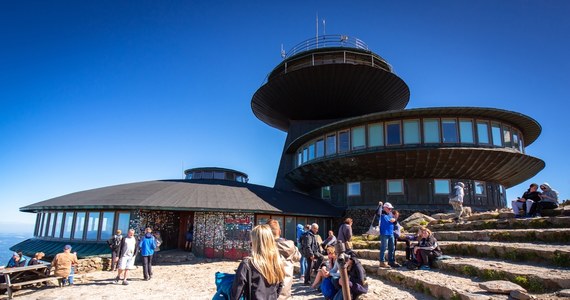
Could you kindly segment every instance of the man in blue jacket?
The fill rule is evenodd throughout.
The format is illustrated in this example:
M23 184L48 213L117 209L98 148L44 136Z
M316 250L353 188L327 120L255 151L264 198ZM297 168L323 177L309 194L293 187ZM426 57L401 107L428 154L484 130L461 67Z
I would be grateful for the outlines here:
M392 216L391 212L393 208L390 202L386 202L383 206L383 210L385 214L379 213L380 225L380 239L381 243L380 248L380 267L385 268L390 268L390 266L397 266L395 262L394 234L394 226L396 219ZM385 253L387 248L388 250L388 257L389 265L385 260Z
M139 245L142 257L143 267L144 281L152 279L152 261L153 255L157 246L156 240L152 233L152 228L145 228L145 234L140 241Z

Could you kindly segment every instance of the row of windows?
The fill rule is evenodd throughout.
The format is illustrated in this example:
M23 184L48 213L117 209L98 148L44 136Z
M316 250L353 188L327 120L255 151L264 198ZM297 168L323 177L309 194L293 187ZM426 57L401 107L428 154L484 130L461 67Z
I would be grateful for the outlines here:
M452 188L450 179L433 179L433 192L437 195L450 195ZM405 193L404 186L404 179L391 179L386 181L386 189L387 195L401 195ZM347 193L347 196L352 197L357 196L361 196L361 182L349 182L346 189ZM485 182L479 181L474 181L474 191L476 196L484 196L486 193L485 186ZM331 199L331 186L326 186L321 188L321 197L324 199Z
M332 229L332 222L330 219L320 218L295 217L291 216L271 215L256 215L257 225L262 224L266 224L267 220L271 219L275 219L280 225L281 231L281 236L289 240L297 241L297 224L303 225L317 223L319 226L319 230L318 232L324 240L327 236L327 231Z
M97 211L81 212L63 212L48 212L38 213L36 223L35 236L63 239L102 241L109 239L117 228L126 233L129 228L130 212Z
M486 120L479 120L456 118L426 118L383 122L358 126L325 135L314 140L298 149L297 154L296 165L299 166L311 160L331 155L368 148L409 145L458 144L466 144L513 148L522 153L524 150L522 136L519 131L505 124Z
M248 183L248 178L244 176L235 174L230 172L216 171L194 171L186 174L185 180L200 179L209 179L230 180L244 183Z

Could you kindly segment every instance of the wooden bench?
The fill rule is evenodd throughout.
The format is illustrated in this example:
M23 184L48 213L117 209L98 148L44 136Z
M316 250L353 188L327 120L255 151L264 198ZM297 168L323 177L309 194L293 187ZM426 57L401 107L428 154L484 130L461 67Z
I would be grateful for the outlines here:
M28 285L34 285L36 284L54 280L63 279L60 277L50 276L49 273L50 268L50 264L40 264L36 265L22 267L2 269L0 271L0 276L3 276L6 282L0 283L0 289L6 289L8 294L8 299L13 299L13 287L20 287Z

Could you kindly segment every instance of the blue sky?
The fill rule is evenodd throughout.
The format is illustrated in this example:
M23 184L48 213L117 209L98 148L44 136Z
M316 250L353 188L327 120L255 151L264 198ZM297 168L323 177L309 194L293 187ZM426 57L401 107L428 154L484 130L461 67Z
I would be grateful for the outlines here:
M203 166L220 166L248 172L252 183L273 186L285 135L256 119L251 111L250 100L266 76L280 61L281 43L287 49L315 34L315 14L326 20L326 34L345 34L363 39L371 49L389 61L397 73L410 86L411 98L408 108L439 106L470 106L495 107L520 112L535 118L542 126L544 132L526 153L544 159L547 167L532 179L508 190L509 199L519 196L531 182L549 182L565 199L569 198L568 130L570 71L570 20L570 1L388 1L288 1L284 2L254 1L67 1L14 1L0 1L0 198L2 223L32 223L35 216L18 212L18 207L69 193L104 186L148 180L183 178L182 169Z

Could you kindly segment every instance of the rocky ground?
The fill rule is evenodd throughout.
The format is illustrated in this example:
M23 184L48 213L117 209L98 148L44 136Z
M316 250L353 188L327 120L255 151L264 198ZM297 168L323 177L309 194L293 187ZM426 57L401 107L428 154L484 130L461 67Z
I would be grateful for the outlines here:
M215 292L214 274L218 271L232 273L238 267L238 261L210 260L195 258L192 260L181 264L161 265L153 267L154 275L151 281L143 281L141 266L131 272L132 277L128 286L113 283L114 273L102 271L80 275L73 286L61 288L53 286L46 286L39 288L27 288L16 292L15 299L36 299L40 300L57 299L161 299L162 297L170 299L211 299ZM369 293L360 299L432 299L431 297L387 283L375 278L369 278ZM292 291L292 299L324 299L321 294L305 286L300 281L295 280Z

